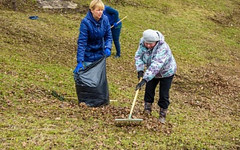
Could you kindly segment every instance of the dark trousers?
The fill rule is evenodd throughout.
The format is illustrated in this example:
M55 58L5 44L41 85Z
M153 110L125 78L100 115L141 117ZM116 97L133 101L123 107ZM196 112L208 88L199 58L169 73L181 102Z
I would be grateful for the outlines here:
M170 103L169 98L169 93L171 86L171 85L174 75L173 76L164 78L154 78L146 84L144 100L146 102L152 103L154 102L155 90L159 82L159 99L158 104L161 108L166 109L167 109Z
M116 27L111 29L112 32L112 36L113 40L116 50L117 54L116 52L116 56L120 56L121 54L120 41L119 43L121 29L122 25L120 25Z

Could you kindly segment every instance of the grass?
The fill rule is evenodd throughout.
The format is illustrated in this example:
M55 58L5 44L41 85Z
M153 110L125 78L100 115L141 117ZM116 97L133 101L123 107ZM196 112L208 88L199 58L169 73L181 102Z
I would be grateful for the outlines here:
M240 149L239 100L239 59L240 49L239 42L240 36L239 11L239 2L231 1L173 0L168 1L148 0L133 0L111 1L107 2L119 10L121 18L128 16L124 21L121 35L122 57L116 60L112 56L107 59L107 73L111 100L117 100L104 107L96 108L90 108L83 105L77 106L75 87L72 72L76 64L76 44L80 22L86 13L82 11L58 11L42 10L36 7L30 8L36 1L18 1L17 11L13 11L10 5L5 5L8 0L4 0L0 5L0 45L1 49L0 56L0 108L0 149L145 149ZM134 90L137 80L133 58L143 31L148 28L157 29L163 33L167 42L170 46L178 64L178 70L171 89L171 102L166 125L158 124L158 107L155 101L152 116L147 117L142 114L144 92L140 91L134 111L133 117L145 119L141 125L115 125L114 118L127 118L135 92ZM52 90L66 98L61 101L52 96ZM90 1L74 0L85 9ZM39 20L31 20L27 18L32 15L39 15ZM111 55L116 55L114 47ZM158 97L156 93L156 102Z

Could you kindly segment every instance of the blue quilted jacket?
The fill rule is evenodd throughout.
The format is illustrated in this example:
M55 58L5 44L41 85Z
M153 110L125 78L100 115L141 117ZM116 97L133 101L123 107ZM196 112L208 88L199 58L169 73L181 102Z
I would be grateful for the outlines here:
M79 35L77 43L78 43L77 52L77 62L84 62L84 61L88 62L92 62L98 60L103 57L104 53L104 49L107 48L111 49L112 45L112 36L109 22L107 16L103 15L102 16L99 21L96 21L93 17L91 11L89 10L86 16L81 22Z
M103 12L105 16L106 14L107 18L108 16L109 22L111 26L115 24L113 23L116 23L120 20L118 11L117 10L112 8L109 6L105 5L105 8ZM122 25L123 24L121 22L117 24L118 25L113 27L115 28L118 26Z

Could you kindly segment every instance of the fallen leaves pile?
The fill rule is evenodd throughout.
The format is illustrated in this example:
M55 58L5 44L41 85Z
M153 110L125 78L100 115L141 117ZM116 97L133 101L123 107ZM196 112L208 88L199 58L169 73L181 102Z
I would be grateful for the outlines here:
M137 122L131 121L127 121L119 122L114 120L117 119L128 119L129 114L130 112L130 108L126 107L118 107L110 105L94 108L86 106L83 102L79 106L80 110L79 110L83 115L82 114L82 119L86 119L90 117L97 118L95 119L100 119L107 125L114 126L127 129L135 128L136 127L143 128L154 131L162 131L167 134L170 134L171 132L172 125L169 123L164 124L164 125L160 123L156 117L152 116L148 116L144 115L141 108L136 107L133 114L132 118L135 119L143 119L143 121ZM87 111L89 113L83 113Z

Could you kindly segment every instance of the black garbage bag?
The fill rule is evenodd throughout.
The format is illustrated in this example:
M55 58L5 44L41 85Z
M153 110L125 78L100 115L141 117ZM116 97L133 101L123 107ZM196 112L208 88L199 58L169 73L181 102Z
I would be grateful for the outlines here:
M76 89L77 94L79 103L83 102L87 105L91 107L98 107L104 105L108 105L109 103L109 92L107 79L106 72L106 57L104 56L99 60L86 67L84 70L80 70L78 73L74 73L74 77Z

